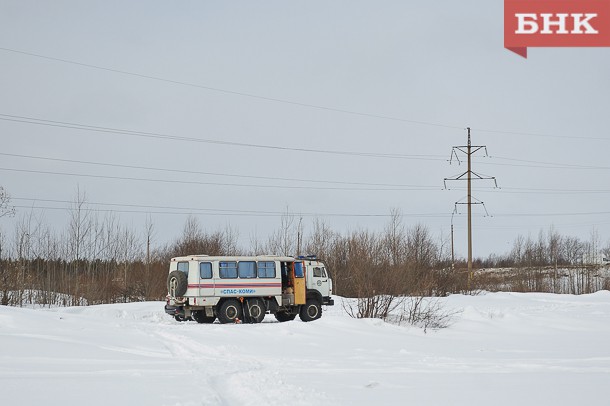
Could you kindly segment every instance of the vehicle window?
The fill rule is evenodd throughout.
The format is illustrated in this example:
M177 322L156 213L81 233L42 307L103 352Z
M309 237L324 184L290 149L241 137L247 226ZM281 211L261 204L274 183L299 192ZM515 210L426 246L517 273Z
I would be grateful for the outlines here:
M272 261L260 261L262 262L258 262L258 277L261 278L275 278L275 263Z
M238 263L238 270L239 278L255 278L256 276L256 262L252 261L242 261Z
M237 262L219 262L219 274L220 278L227 279L237 278Z
M303 267L303 263L299 262L295 262L294 265L294 274L296 278L303 278L304 276Z
M313 276L316 277L322 277L322 269L319 267L314 267L313 272Z
M189 262L178 262L177 266L177 270L185 273L188 274L189 268Z
M322 273L322 277L325 278L327 277L327 275L326 271L324 267L321 268Z
M211 279L212 277L212 263L208 262L202 262L199 264L200 274L200 278L203 279Z

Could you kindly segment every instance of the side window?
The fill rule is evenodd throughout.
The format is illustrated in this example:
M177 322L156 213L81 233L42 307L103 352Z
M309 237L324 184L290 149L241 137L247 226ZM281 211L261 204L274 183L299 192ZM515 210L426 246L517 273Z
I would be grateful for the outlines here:
M327 275L326 271L324 267L321 268L321 273L322 273L321 277L326 278L327 276Z
M188 274L189 268L189 262L178 262L177 266L177 270L185 273Z
M199 265L200 274L200 278L203 279L212 279L212 263L208 262L201 262Z
M238 263L238 273L240 278L256 278L256 262L252 261L242 261Z
M322 269L319 267L314 267L313 270L313 276L316 277L322 277Z
M237 263L235 262L219 262L219 274L220 278L227 279L237 278Z
M303 264L302 262L295 262L294 265L294 274L296 278L302 278L304 277Z
M258 277L261 278L275 278L275 262L271 261L261 261L263 262L258 262Z

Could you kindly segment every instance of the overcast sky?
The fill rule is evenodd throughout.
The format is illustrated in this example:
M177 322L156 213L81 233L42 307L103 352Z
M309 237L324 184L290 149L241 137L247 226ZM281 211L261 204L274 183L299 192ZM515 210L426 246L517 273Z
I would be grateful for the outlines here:
M151 215L159 244L179 236L189 211L210 231L230 225L240 232L240 243L247 248L252 234L263 239L279 226L281 212L303 214L307 233L314 213L336 231L382 230L393 207L401 210L406 226L422 223L435 235L448 234L455 202L466 198L465 182L454 182L444 191L443 179L462 174L467 166L448 162L453 147L467 144L466 127L472 127L472 145L487 145L488 157L481 150L473 161L473 170L484 177L496 176L499 189L489 180L476 181L473 195L487 207L474 206L474 256L507 252L518 234L534 236L552 226L562 234L587 239L595 228L604 244L610 237L610 48L531 48L527 60L503 48L503 1L230 1L56 1L0 0L0 184L12 195L17 217L0 219L0 225L9 235L19 217L33 209L58 231L67 224L69 203L80 188L93 208L117 211L123 223L143 230L147 215ZM466 256L466 207L454 217L457 255Z

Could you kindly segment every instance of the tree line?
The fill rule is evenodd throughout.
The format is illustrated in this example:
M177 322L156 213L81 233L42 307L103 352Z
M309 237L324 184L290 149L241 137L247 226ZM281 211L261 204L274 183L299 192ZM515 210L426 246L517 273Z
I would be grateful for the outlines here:
M206 230L195 216L188 216L180 237L162 246L154 246L154 225L150 219L141 233L123 224L115 213L102 215L88 208L85 195L79 195L70 208L68 222L62 231L56 232L45 223L44 218L32 211L19 217L11 235L0 230L0 305L36 304L65 306L165 299L168 263L171 257L192 254L225 255L297 255L314 254L326 264L332 275L335 294L347 297L368 298L357 311L376 311L390 305L382 302L384 297L408 296L440 296L452 293L476 292L480 290L545 291L561 293L583 293L610 288L610 283L600 264L594 263L599 251L610 257L610 244L603 248L595 231L588 242L562 235L553 229L540 233L537 238L518 236L508 253L475 260L476 273L473 277L465 272L466 264L463 258L452 264L450 240L445 236L434 236L424 224L405 225L399 211L393 209L389 220L382 231L376 232L363 229L340 233L333 230L322 220L316 219L306 228L301 218L289 215L282 216L277 229L263 240L252 237L248 248L238 246L238 230L229 226L219 230Z

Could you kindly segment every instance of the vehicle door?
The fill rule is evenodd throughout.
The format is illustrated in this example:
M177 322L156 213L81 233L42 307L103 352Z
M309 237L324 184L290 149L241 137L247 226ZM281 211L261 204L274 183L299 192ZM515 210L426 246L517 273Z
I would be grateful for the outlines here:
M323 265L312 265L308 267L310 272L308 272L308 288L317 290L324 296L330 296L330 279L326 270Z
M207 262L203 261L199 263L199 296L205 296L209 297L214 295L215 284L213 276L213 271L212 262Z

